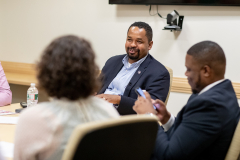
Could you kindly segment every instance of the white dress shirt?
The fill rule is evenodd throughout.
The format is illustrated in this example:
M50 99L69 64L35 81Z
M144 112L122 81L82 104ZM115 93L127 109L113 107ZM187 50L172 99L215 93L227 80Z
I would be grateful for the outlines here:
M136 62L135 62L131 64L127 61L129 60L128 55L125 56L122 61L123 65L122 69L120 71L117 75L109 85L107 89L105 90L104 94L117 95L123 95L125 91L125 89L132 78L139 67L144 61L147 58L148 54L146 56Z
M166 132L171 128L175 121L175 117L171 114L171 116L167 123L161 126L163 127L165 132ZM216 85L224 81L226 79L222 79L220 80L219 80L215 82L210 84L201 90L198 95L199 95L207 91Z

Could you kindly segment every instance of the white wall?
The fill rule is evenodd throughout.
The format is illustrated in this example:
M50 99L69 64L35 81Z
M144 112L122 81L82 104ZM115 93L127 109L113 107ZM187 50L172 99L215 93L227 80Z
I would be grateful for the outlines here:
M172 68L174 72L174 76L180 77L184 77L185 67L184 68L185 54L189 47L195 43L204 40L211 40L220 44L223 48L226 54L227 60L227 68L226 77L236 82L240 82L240 74L236 74L240 66L239 62L240 54L238 47L240 43L240 34L239 30L240 22L240 7L218 7L196 6L159 6L159 13L165 16L175 8L180 14L185 16L182 31L178 32L163 31L162 29L166 24L166 20L160 18L156 16L149 16L148 10L150 6L138 5L109 5L107 0L43 0L39 1L25 0L0 0L0 60L5 61L9 61L31 63L35 62L44 48L52 39L61 35L70 34L75 34L86 38L91 41L97 56L97 62L101 68L107 59L112 56L118 54L124 54L125 50L124 46L127 30L130 24L136 21L144 21L148 23L152 26L154 33L153 39L154 43L153 47L150 53L158 60L164 64ZM172 112L177 113L186 102L190 94L171 93L168 106Z

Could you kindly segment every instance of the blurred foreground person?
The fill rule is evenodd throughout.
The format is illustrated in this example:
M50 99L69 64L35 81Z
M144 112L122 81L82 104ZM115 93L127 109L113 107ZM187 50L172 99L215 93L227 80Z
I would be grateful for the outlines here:
M224 160L232 139L234 132L239 120L239 105L231 81L224 78L226 63L225 55L221 47L216 43L209 41L203 41L192 46L187 52L185 64L187 70L185 74L187 77L193 93L186 104L178 114L176 118L168 112L164 103L160 100L153 101L157 109L154 110L149 93L145 93L147 100L140 97L133 108L138 114L152 113L157 115L163 126L159 127L154 154L152 158L154 160Z
M50 102L44 102L30 108L27 108L20 116L15 135L15 139L14 160L57 160L61 159L64 149L73 130L77 125L93 121L105 120L110 118L119 117L119 115L114 107L107 102L97 97L93 96L99 85L97 79L99 70L95 63L95 55L89 43L84 39L74 36L64 36L54 40L44 51L40 61L37 65L37 76L39 87L46 91L46 92L51 98Z

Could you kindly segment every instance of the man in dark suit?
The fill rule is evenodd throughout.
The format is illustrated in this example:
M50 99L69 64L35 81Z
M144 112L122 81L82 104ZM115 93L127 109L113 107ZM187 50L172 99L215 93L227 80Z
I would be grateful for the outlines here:
M205 41L196 44L188 50L185 63L187 70L185 74L187 77L193 93L186 104L178 114L176 118L169 113L161 100L157 100L153 101L157 109L155 111L152 106L151 98L148 93L145 93L147 99L139 97L133 108L138 114L149 113L156 114L163 125L158 130L155 149L152 159L157 160L163 160L167 159L172 160L192 160L224 160L237 124L239 120L239 107L233 87L230 80L224 78L226 62L225 55L221 47L216 43L209 41Z
M170 77L169 73L165 67L161 63L156 60L148 53L151 48L153 44L152 37L152 31L151 27L147 24L143 22L135 22L129 27L126 40L125 47L127 54L115 56L110 58L106 63L102 70L101 74L103 85L97 96L104 99L113 104L121 115L136 114L132 108L137 98L137 94L135 92L135 87L140 87L144 90L148 91L152 99L160 99L163 101L165 101L168 94L170 82Z

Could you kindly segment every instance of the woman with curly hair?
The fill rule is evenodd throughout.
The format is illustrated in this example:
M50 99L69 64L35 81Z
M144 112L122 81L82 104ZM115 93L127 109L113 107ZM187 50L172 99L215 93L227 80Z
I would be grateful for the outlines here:
M14 155L14 160L57 160L61 159L64 149L73 130L78 125L92 121L96 121L119 117L119 115L113 106L107 102L97 97L93 96L94 92L98 90L99 84L97 78L99 70L95 63L95 55L89 43L84 39L74 36L64 36L54 40L44 51L40 61L37 65L37 76L39 87L46 91L46 92L51 98L50 102L44 102L30 108L27 108L20 116L16 131Z

